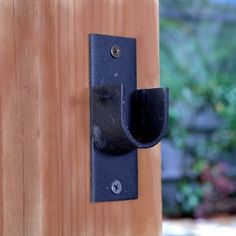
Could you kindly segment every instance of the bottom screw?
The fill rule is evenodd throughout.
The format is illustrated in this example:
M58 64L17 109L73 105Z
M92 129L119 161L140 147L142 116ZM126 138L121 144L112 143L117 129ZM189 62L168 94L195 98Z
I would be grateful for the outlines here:
M114 194L120 194L122 190L122 185L120 181L118 180L114 180L111 185L111 189Z

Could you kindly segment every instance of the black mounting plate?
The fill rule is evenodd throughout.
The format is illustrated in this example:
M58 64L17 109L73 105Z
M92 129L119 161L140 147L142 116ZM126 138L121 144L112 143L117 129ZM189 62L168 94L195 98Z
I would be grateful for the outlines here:
M127 124L130 125L131 115L131 95L136 88L136 40L132 38L117 37L95 34L91 34L89 37L90 55L90 94L92 94L95 87L111 85L118 85L123 84L125 88L125 101L127 101L125 105L126 119ZM138 179L137 170L138 166L137 159L137 150L135 149L123 155L113 155L100 151L95 147L92 132L92 124L90 133L91 147L91 201L96 202L113 201L122 200L137 199L138 195ZM114 58L111 54L111 48L114 46L118 46L120 50L120 58ZM112 190L112 183L117 180L121 184L119 193L115 193ZM93 107L96 98L91 95L90 102L91 107ZM93 113L91 109L90 120L93 125Z

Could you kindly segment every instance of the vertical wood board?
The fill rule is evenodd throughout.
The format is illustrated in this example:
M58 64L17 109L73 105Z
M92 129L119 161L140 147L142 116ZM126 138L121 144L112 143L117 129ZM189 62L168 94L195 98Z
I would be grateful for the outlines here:
M135 37L137 41L138 88L149 88L158 86L159 75L158 22L158 2L153 0L11 0L0 0L0 236L64 236L93 235L100 236L127 235L142 236L161 235L161 198L160 157L159 146L148 150L140 150L138 159L139 163L139 199L134 201L111 202L94 204L90 203L89 93L89 64L88 33L96 33L130 37Z

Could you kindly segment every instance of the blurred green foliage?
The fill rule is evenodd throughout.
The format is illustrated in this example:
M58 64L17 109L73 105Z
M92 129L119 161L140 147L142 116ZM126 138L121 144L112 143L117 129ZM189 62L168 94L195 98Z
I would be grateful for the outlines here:
M219 159L231 159L235 157L236 143L236 42L236 5L220 4L209 0L160 0L160 57L162 85L170 88L170 124L168 137L174 145L182 150L193 158L192 167L193 172L200 175L204 169L212 165ZM207 109L213 111L220 121L220 126L208 135L206 139L200 139L196 141L194 146L189 145L188 138L194 131L187 128L183 123L187 113L196 115ZM193 211L197 206L203 195L202 190L198 190L203 186L194 187L189 185L188 182L183 182L180 187L181 198L185 203L182 209L187 212ZM181 112L180 105L185 108L185 112Z
M182 210L184 213L185 214L189 214L191 215L199 205L202 199L204 194L204 190L200 184L196 183L190 185L188 181L184 180L179 185L179 190L180 190L177 194L177 199L180 203L184 202L184 204L182 204Z

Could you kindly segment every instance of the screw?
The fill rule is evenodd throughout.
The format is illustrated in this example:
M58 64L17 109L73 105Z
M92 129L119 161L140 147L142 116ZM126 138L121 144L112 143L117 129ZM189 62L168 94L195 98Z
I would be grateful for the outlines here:
M120 181L118 180L114 180L111 185L111 189L114 194L120 194L122 190L122 185Z
M111 49L111 53L112 57L116 59L119 58L120 58L121 54L121 50L120 50L119 46L115 45L113 45Z

